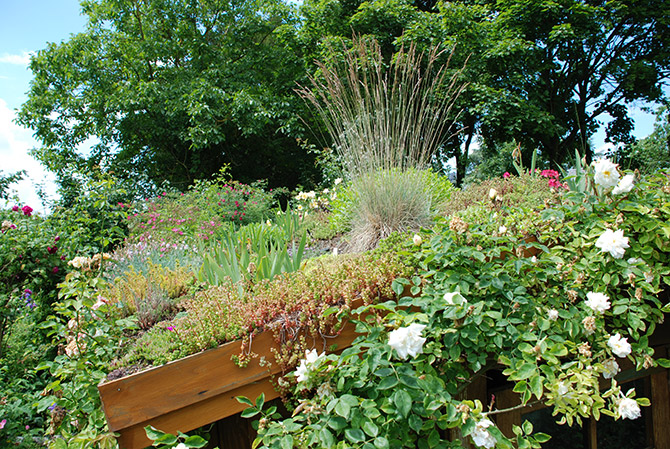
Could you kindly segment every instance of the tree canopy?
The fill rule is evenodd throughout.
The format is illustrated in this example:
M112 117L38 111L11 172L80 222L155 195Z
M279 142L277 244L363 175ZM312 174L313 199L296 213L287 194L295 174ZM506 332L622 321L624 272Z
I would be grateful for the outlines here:
M51 44L32 59L31 68L35 76L26 102L20 111L19 122L34 129L43 146L35 153L50 169L62 174L68 164L102 166L159 184L166 180L176 187L185 188L195 179L209 176L230 163L232 175L244 182L266 177L272 184L294 185L314 175L309 158L295 141L305 130L298 117L303 104L292 92L296 82L305 72L300 48L296 41L297 16L292 8L276 0L248 1L135 1L97 0L82 2L83 12L89 17L88 30L60 44ZM92 136L99 140L89 155L82 156L75 149Z
M164 2L160 0L84 0L81 8L89 19L87 30L60 44L51 44L35 56L30 65L35 76L18 122L33 129L42 145L34 154L63 181L75 167L101 167L142 184L159 185L166 181L181 189L229 164L232 176L246 182L265 177L271 185L309 184L319 180L313 155L301 145L312 130L317 136L322 126L293 90L319 71L314 61L341 57L332 42L351 39L352 34L376 37L388 58L410 41L423 50L438 46L452 49L452 68L466 67L462 76L470 84L458 100L457 127L463 130L437 150L439 160L456 157L459 184L468 168L470 147L477 138L493 151L516 139L526 153L539 150L545 163L561 165L577 148L591 158L593 154L589 141L607 114L613 118L606 128L609 141L630 143L633 124L626 105L639 100L655 102L662 98L662 85L670 77L670 20L659 0L502 0L498 1L306 0L299 9L280 0L213 0ZM92 137L98 140L88 155L76 148ZM328 139L317 143L328 147Z

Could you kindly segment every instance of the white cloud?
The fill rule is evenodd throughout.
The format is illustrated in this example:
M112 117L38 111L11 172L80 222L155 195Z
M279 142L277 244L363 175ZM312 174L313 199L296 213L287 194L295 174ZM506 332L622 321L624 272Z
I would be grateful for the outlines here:
M22 204L28 204L36 210L44 213L46 209L37 195L37 184L43 185L44 189L50 197L54 197L56 190L55 177L50 173L35 159L29 155L30 149L38 146L38 142L33 138L31 131L14 123L15 112L8 107L6 102L0 98L0 170L6 174L24 170L28 173L25 179L10 186L10 190L14 191L18 196Z
M28 66L30 62L30 59L33 53L24 51L20 54L13 54L3 53L0 57L0 63L12 64L15 65Z

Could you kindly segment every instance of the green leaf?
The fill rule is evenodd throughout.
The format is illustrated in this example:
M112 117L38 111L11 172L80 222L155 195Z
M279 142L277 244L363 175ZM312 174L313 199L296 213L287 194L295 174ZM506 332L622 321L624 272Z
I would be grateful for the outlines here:
M190 436L184 440L184 444L189 447L192 448L201 448L207 445L207 441L203 438L202 437L197 435L192 435L194 436Z
M537 368L535 364L527 363L523 363L518 369L516 373L514 373L513 378L521 380L528 379L531 375L535 373Z
M408 423L410 428L416 432L420 432L420 431L423 426L423 421L421 418L418 414L411 414L408 419Z
M529 383L532 393L539 399L541 399L543 391L543 382L542 384L543 379L542 376L538 375L533 375L530 379Z
M550 440L551 438L552 437L547 434L539 432L534 435L535 440L540 443L544 443Z
M382 436L375 438L374 443L373 441L374 445L377 449L388 449L389 447L389 443L388 439Z
M319 432L319 438L322 447L329 448L335 445L335 439L333 435L328 429L324 427Z
M235 399L239 402L243 404L247 405L251 407L253 406L253 404L249 398L242 396L236 396Z
M293 437L290 435L285 435L281 438L280 443L280 445L281 449L292 449L293 447Z
M261 410L265 402L265 394L263 393L262 392L256 400L256 408L259 410Z
M368 420L364 422L362 426L362 430L368 435L371 437L375 437L378 435L379 431L379 427L373 422Z
M149 425L149 426L144 427L145 432L147 436L149 439L154 441L166 435L166 433L159 430L154 427Z
M345 419L349 419L350 412L350 408L349 404L339 399L334 409L335 413Z
M403 417L406 417L409 413L411 409L412 405L412 400L410 395L404 390L398 390L394 395L394 403L397 409Z
M242 411L240 416L243 418L250 418L257 415L260 411L258 409L251 407L252 408L248 408Z
M388 376L390 377L385 377L381 380L377 386L377 390L386 390L395 387L398 383L398 379L394 376Z
M362 430L358 429L345 429L344 433L346 438L353 443L359 443L364 441L365 439L365 435Z
M656 359L657 364L662 367L668 369L666 368L670 368L670 360L665 358L658 358L660 359Z

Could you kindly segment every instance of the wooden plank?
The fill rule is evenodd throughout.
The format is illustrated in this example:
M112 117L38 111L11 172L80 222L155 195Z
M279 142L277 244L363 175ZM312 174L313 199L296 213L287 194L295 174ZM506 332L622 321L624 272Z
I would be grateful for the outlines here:
M231 356L240 354L240 342L232 342L223 346L181 359L172 363L108 383L102 384L98 387L110 429L115 431L209 398L234 389L242 384L261 380L281 370L275 363L271 369L266 366L260 366L258 359L253 360L243 369L232 363ZM274 344L271 333L263 333L254 339L252 350L269 360L274 360L269 350Z
M243 385L226 393L197 402L183 408L133 425L119 431L120 435L118 439L119 449L136 449L148 447L152 443L146 436L144 429L146 425L151 425L165 432L175 434L179 431L186 432L190 431L240 412L247 407L235 400L235 396L245 396L253 400L261 394L265 394L266 400L271 400L279 397L270 381L269 377L262 381Z
M513 425L521 425L521 421L522 409L518 409L507 412L494 415L496 423L501 432L508 438L514 438ZM497 392L496 397L497 408L501 410L513 407L520 405L521 401L520 395L513 392L511 388Z

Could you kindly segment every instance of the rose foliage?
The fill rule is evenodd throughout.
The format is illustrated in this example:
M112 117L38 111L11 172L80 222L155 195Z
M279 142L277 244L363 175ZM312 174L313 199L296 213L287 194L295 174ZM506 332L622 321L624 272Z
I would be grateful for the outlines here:
M619 174L609 170L610 186L595 192L565 192L553 206L543 209L541 229L534 237L489 232L478 221L451 229L449 219L442 219L432 230L422 231L418 261L420 269L415 276L394 282L396 293L412 292L398 300L360 308L357 328L361 335L348 350L314 359L302 369L294 392L299 402L292 416L283 420L258 406L250 406L244 416L260 416L256 446L276 448L302 447L379 449L408 447L431 448L461 447L471 441L478 447L537 448L550 437L533 431L529 422L514 427L514 435L502 435L495 422L504 412L490 398L478 397L467 386L493 369L505 376L524 405L539 401L551 407L559 423L581 423L584 418L608 415L618 419L636 419L649 400L621 390L615 375L626 363L636 369L670 365L666 359L653 359L649 338L663 318L670 276L670 185L665 174L635 182L630 191L611 193ZM620 233L627 241L619 239L614 252L595 244L604 233Z

